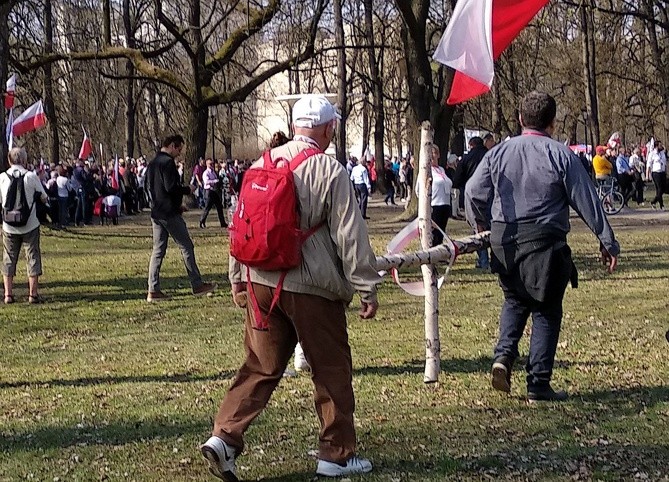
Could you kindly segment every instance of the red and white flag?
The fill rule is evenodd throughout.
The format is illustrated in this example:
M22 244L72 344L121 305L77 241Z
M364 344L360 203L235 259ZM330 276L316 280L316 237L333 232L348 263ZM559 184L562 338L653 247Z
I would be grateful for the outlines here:
M84 160L88 159L92 152L92 145L91 141L83 127L82 128L84 135L78 158Z
M6 88L5 99L4 104L6 109L12 109L14 105L15 94L16 86L16 74L14 74L6 81Z
M27 109L19 116L16 119L13 123L13 135L18 137L26 133L37 129L45 125L47 120L43 107L42 100L40 100Z
M114 169L112 173L111 180L111 188L118 191L119 189L119 162L118 155L116 155L115 160Z
M461 103L489 91L494 78L494 63L537 13L547 4L549 0L458 0L446 30L433 56L434 60L456 70L450 94L446 102L451 105Z

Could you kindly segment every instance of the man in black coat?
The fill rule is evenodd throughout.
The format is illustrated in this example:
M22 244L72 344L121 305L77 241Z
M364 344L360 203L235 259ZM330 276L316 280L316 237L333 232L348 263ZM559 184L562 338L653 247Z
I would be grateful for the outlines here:
M464 211L464 193L466 185L469 180L473 175L484 156L488 150L484 145L484 141L481 137L475 136L470 139L469 144L469 151L458 165L453 180L453 187L459 189L459 206L461 211ZM475 267L486 270L489 269L489 257L487 249L483 249L477 252L478 258Z
M197 295L203 295L215 290L216 284L203 282L195 259L194 246L182 215L182 196L192 194L197 188L193 185L184 187L181 183L175 160L181 153L184 143L183 137L179 135L173 135L166 138L162 145L161 150L149 164L147 168L145 184L152 202L151 217L153 232L153 249L150 261L147 302L161 301L170 298L161 291L159 276L163 259L166 253L168 237L172 237L181 250L193 293Z

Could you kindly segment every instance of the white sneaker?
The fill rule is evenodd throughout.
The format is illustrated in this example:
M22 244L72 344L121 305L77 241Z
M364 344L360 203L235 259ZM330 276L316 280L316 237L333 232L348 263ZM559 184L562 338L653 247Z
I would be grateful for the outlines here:
M210 472L216 477L227 482L240 482L236 475L235 456L236 458L235 450L218 437L212 436L207 442L200 447L201 452L203 456L208 463Z
M295 348L294 357L294 367L297 372L310 371L311 369L307 361L300 343L298 343Z
M319 475L331 477L336 477L356 474L367 473L371 471L373 467L371 462L369 460L353 456L347 462L344 466L336 463L323 460L319 460L316 472Z

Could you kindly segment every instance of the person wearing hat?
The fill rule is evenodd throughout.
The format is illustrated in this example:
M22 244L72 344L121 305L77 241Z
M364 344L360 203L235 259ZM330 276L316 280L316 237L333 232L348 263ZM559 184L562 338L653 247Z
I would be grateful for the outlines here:
M311 368L316 410L320 423L318 475L333 477L368 472L373 468L371 462L356 455L351 353L347 334L346 307L357 291L361 300L360 318L374 318L378 307L376 286L380 281L365 222L359 208L345 167L323 152L331 143L339 116L331 103L324 96L305 96L295 103L292 113L294 139L268 152L272 159L292 159L305 149L316 148L322 152L307 158L293 170L300 213L300 229L304 232L317 227L302 245L302 265L287 272L275 308L271 310L272 300L282 272L249 269L250 279L246 279L247 269L230 256L229 276L234 296L247 290L247 283L251 283L260 315L267 318L268 330L256 330L254 309L247 303L244 344L247 355L215 418L212 435L200 449L213 475L228 482L237 482L235 461L244 449L244 433L255 418L262 412L279 382L298 341ZM262 157L250 169L263 167Z
M593 169L595 173L596 179L599 181L605 181L610 179L611 173L613 169L613 165L605 156L607 150L605 146L596 146L596 154L593 158Z

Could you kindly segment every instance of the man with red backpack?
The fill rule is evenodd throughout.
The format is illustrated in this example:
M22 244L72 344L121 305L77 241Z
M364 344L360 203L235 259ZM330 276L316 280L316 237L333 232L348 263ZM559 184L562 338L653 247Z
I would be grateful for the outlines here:
M359 209L345 167L322 152L331 142L339 115L327 99L321 96L305 96L293 106L294 139L268 152L246 172L237 209L230 227L231 253L229 274L234 295L248 291L245 345L247 357L216 415L212 437L200 448L213 474L223 480L236 482L235 460L244 448L243 433L264 408L282 376L297 342L301 344L310 367L315 388L315 404L320 423L318 475L337 476L368 472L373 468L370 462L356 456L356 439L353 416L352 362L346 327L346 307L357 290L362 302L361 319L374 318L378 307L375 287L380 281L365 222ZM299 235L290 241L290 223L298 223L291 229ZM297 204L279 216L278 212L287 204Z

